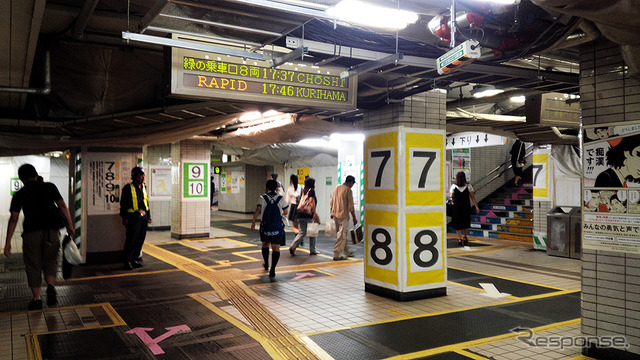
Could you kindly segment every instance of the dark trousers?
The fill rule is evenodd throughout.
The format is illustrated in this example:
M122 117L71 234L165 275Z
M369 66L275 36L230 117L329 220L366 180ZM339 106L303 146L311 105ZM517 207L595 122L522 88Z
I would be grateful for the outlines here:
M148 225L148 216L145 216L134 219L129 219L126 229L126 238L124 246L123 262L135 261L141 259L141 252L146 236Z

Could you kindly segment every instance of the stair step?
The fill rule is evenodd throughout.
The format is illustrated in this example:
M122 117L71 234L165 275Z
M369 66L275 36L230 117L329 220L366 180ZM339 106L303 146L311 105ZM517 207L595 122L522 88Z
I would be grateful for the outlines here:
M506 205L486 204L487 203L480 205L481 212L482 210L493 211L518 211L516 212L528 211L526 212L532 211L532 206L518 205Z
M475 223L471 223L470 228L478 230L486 230L502 232L508 232L522 234L533 234L533 227L531 226L527 227L523 226L517 226L498 224L489 224Z
M493 217L515 218L520 219L533 219L533 213L529 211L493 211L481 210L480 216ZM478 215L473 215L476 216Z
M506 199L493 198L493 199L486 201L488 200L484 200L483 205L493 205L497 206L506 205L515 205L532 206L534 200L530 199L514 199L504 198Z
M521 226L529 227L533 226L533 221L530 219L513 218L501 217L497 217L477 215L471 215L471 222L475 223L490 224L503 224Z
M511 233L486 230L469 229L469 235L472 236L482 237L494 239L513 240L517 241L532 242L533 240L533 235L531 234Z

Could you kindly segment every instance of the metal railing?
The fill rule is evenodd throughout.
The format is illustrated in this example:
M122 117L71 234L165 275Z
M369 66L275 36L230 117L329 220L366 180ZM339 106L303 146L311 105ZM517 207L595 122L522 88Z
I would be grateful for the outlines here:
M510 158L490 171L485 175L481 178L486 181L481 182L479 186L474 186L475 193L478 194L480 190L488 186L494 181L502 176L506 172L511 170L512 166ZM529 158L533 154L533 150L529 151L533 146L533 143L525 147L525 158ZM502 169L506 164L507 166L506 168Z

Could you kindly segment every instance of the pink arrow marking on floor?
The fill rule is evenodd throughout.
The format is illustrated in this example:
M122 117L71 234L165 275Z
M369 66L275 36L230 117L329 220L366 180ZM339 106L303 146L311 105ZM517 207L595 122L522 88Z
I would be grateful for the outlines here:
M167 332L166 333L155 338L156 339L152 338L146 333L151 330L152 332L153 328L144 328L140 327L132 329L125 333L131 334L135 334L147 345L154 355L164 354L164 352L158 343L177 333L184 332L188 332L192 330L186 325L177 326L166 328Z
M293 280L296 280L301 279L307 277L312 277L316 275L313 273L306 272L304 273L296 273L296 277L293 278Z

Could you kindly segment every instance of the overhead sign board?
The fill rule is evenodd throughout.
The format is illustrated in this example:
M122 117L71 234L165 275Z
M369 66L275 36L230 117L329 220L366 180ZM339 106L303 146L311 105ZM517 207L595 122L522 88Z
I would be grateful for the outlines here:
M478 42L470 39L457 46L442 56L437 59L437 69L439 74L442 74L455 71L463 66L472 62L481 56L481 48Z
M320 67L304 64L295 64L287 63L274 68L270 67L268 61L243 59L239 57L178 48L172 48L171 79L171 94L182 97L212 99L216 98L233 100L309 106L321 108L350 110L356 108L356 93L357 77L341 79L339 73L345 69Z

